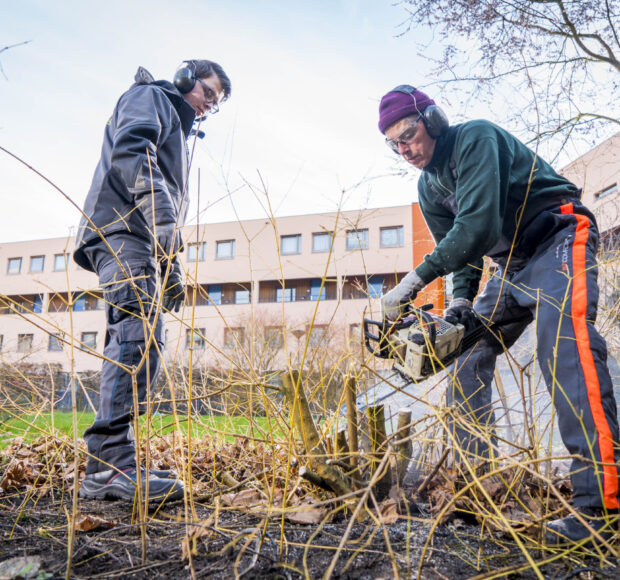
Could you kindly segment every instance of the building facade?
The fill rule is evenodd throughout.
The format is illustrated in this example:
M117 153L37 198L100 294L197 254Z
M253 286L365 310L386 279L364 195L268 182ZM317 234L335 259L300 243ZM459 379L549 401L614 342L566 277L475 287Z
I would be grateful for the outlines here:
M184 228L185 248L181 256L189 296L180 314L166 314L165 358L181 362L191 355L195 364L218 365L252 363L257 356L253 345L270 343L278 365L288 356L299 356L306 345L313 346L327 340L359 342L359 331L363 316L380 317L378 298L416 265L434 246L417 204L384 208L199 225ZM104 298L95 275L77 266L72 260L73 237L0 244L0 360L6 363L54 363L64 370L86 371L100 368L105 336ZM419 299L420 303L433 302L437 308L443 308L443 290L437 281Z
M599 228L603 248L620 248L620 132L619 132L573 162L560 172L582 189L582 199L585 205L592 210L596 217Z

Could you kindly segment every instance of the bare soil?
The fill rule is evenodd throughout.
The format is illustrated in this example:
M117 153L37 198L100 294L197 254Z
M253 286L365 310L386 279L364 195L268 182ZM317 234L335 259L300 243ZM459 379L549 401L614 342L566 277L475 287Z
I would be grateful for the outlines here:
M99 517L116 525L87 532L77 532L71 570L71 578L113 578L126 579L190 578L193 573L196 578L228 579L233 577L282 579L321 578L329 566L349 522L344 516L318 529L318 525L295 525L273 517L269 519L239 510L218 512L215 526L212 509L196 503L196 517L202 524L203 535L197 539L195 555L190 562L182 557L182 543L187 534L185 505L177 504L151 512L147 530L146 552L143 560L141 534L130 505L123 502L80 501L80 513ZM20 556L40 557L41 569L34 578L65 578L67 562L67 516L71 500L68 494L56 493L50 496L25 500L23 494L0 497L0 562ZM383 527L355 524L334 570L333 578L361 580L396 577L395 561L400 578L416 577L423 547L431 531L432 520L425 516L423 506L418 514ZM457 518L436 530L421 569L421 577L458 579L489 575L493 571L505 569L501 577L536 578L532 570L518 570L528 562L511 539L487 533L474 523ZM573 554L540 567L545 578L618 578L618 562ZM551 552L533 549L529 552L535 561L540 562L552 556ZM394 557L390 556L385 539L387 535ZM262 541L256 531L264 530Z

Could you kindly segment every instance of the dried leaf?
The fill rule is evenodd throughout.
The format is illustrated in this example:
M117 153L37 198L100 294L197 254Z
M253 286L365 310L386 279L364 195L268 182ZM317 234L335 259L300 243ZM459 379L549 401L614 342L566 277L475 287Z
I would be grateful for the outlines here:
M111 528L116 526L116 522L106 520L93 515L85 514L81 514L76 517L75 524L75 529L78 531L87 532L102 528Z
M379 504L379 508L380 512L379 517L379 521L383 524L390 525L395 523L399 519L400 515L398 512L398 507L397 502L393 499L389 499L384 501Z
M223 494L221 497L222 504L228 506L248 506L260 504L263 496L256 490L250 489L246 489L234 494Z
M309 508L296 511L291 511L286 513L285 517L289 522L297 524L319 524L325 516L328 511L324 508Z

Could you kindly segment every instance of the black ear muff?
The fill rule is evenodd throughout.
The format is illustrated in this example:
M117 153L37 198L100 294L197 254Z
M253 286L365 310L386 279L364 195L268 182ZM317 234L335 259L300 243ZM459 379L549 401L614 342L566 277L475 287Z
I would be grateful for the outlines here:
M181 66L176 72L174 76L173 83L178 90L183 94L189 93L193 89L196 82L195 74L190 66Z
M430 105L420 113L421 118L429 135L433 138L436 139L448 130L449 126L449 121L445 112L438 106L434 105ZM417 89L410 85L400 85L391 90L391 92L400 92L411 96L415 100L414 94Z
M445 112L438 106L433 105L429 105L422 113L421 117L429 136L436 139L447 131L449 127L449 121Z

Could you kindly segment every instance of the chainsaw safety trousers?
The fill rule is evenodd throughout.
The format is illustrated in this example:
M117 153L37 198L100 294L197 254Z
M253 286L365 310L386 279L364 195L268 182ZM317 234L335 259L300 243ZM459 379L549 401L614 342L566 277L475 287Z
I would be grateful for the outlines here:
M155 316L157 303L156 265L149 246L132 234L118 233L106 237L114 255L102 241L86 247L85 252L93 268L97 272L105 303L106 331L100 387L100 400L94 424L86 430L84 437L88 445L89 457L86 474L109 470L109 464L119 469L136 468L135 457L135 447L131 422L136 412L141 415L146 409L142 404L146 399L148 385L153 389L156 383L160 364L160 354L163 350L163 321ZM138 410L134 406L134 395L139 403ZM136 373L133 381L131 372Z
M575 506L618 509L620 460L617 407L607 363L606 343L595 328L598 298L596 251L598 246L598 231L592 214L579 203L569 203L548 212L544 219L547 236L543 231L530 259L514 268L507 259L487 284L473 307L479 316L493 326L480 343L459 357L452 370L454 379L448 393L449 400L457 408L453 434L461 454L475 461L474 455L484 458L491 454L488 443L494 444L493 433L494 416L491 395L491 386L497 355L514 344L531 321L535 320L537 359L555 408L560 433L565 446L572 456L571 476Z

